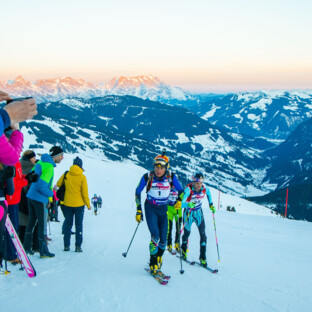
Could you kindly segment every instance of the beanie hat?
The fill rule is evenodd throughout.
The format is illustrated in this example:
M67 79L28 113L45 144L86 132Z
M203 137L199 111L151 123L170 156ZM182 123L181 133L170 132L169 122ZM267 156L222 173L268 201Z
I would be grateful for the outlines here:
M82 160L77 156L73 161L73 165L76 165L82 169L84 168L82 168L83 164Z
M36 155L34 151L31 151L29 154L25 155L26 158L30 160L32 158L36 157Z
M57 146L53 146L49 151L49 155L52 157L56 157L62 154L63 154L63 152L62 148Z

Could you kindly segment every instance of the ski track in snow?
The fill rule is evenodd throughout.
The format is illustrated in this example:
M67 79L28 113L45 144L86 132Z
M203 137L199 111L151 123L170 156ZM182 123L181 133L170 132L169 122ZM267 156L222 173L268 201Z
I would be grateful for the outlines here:
M272 215L265 209L243 200L221 194L222 209L215 214L217 232L221 262L218 263L212 216L206 204L204 208L207 239L207 257L209 266L219 269L219 273L213 274L197 266L193 266L183 263L184 275L179 274L180 260L166 252L163 259L163 271L172 277L167 286L162 286L155 282L144 270L149 259L148 248L150 237L145 220L139 227L126 259L121 254L126 251L136 227L135 217L134 191L139 180L146 170L129 163L103 162L83 156L85 172L88 179L90 199L95 193L102 196L104 206L96 217L92 211L85 210L83 253L74 253L74 234L71 238L71 252L63 252L62 223L51 222L52 241L49 245L51 252L57 253L54 259L40 259L37 253L30 257L37 271L37 277L31 279L16 267L8 264L11 274L0 277L1 312L14 311L57 311L61 312L94 311L210 311L265 312L270 311L297 312L307 312L311 310L312 302L312 288L310 280L312 273L312 245L311 240L312 224L307 222L287 220ZM189 260L197 260L199 253L199 234L194 224L189 241ZM55 182L72 163L73 155L65 155L64 162L57 166L55 176ZM231 204L235 205L238 213L224 211ZM217 204L217 191L212 190L213 202ZM62 213L59 211L60 220L63 221Z

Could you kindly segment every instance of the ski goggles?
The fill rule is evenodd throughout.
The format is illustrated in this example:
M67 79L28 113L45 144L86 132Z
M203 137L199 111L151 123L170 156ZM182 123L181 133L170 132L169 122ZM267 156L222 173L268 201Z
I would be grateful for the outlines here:
M203 182L204 181L203 177L193 177L193 182Z
M167 167L167 165L164 165L160 163L156 163L158 164L154 164L154 167L161 168L162 168L162 169Z

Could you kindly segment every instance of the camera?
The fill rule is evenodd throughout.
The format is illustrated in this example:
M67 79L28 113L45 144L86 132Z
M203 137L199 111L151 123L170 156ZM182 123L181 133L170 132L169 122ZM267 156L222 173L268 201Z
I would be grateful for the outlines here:
M23 101L33 98L31 97L21 97L23 98L19 98L11 99L6 101L6 105L7 105L13 102L19 101Z

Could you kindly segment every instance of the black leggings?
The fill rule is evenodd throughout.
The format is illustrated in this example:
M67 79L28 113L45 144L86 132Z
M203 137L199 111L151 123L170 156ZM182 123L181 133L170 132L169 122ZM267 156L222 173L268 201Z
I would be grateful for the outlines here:
M4 245L5 233L5 222L7 214L7 207L4 202L5 201L0 201L0 216L2 215L0 222L0 259L2 259Z

